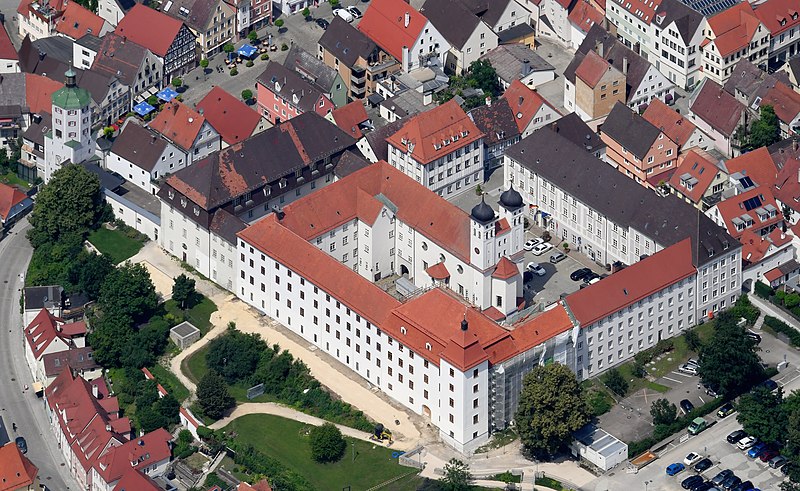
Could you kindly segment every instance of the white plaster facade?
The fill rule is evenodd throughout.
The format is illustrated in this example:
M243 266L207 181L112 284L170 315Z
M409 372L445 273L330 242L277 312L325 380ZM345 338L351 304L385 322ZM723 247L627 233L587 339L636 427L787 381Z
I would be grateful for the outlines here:
M45 135L44 143L44 172L42 176L45 183L49 181L55 171L61 168L62 164L68 160L74 163L80 163L89 159L94 155L95 140L92 130L92 116L90 106L91 96L83 89L68 86L53 94L54 101L60 91L83 91L78 100L85 101L85 105L79 108L69 109L62 108L53 103L52 108L52 130Z
M403 48L401 64L404 71L408 72L425 66L425 62L431 57L437 57L442 66L445 66L446 57L451 47L449 43L439 31L435 28L431 22L426 20L425 24L419 35L410 48Z
M445 56L446 61L445 68L451 73L461 74L475 61L492 49L496 48L498 44L498 37L485 22L479 21L473 31L465 42L462 47L450 46L449 52Z

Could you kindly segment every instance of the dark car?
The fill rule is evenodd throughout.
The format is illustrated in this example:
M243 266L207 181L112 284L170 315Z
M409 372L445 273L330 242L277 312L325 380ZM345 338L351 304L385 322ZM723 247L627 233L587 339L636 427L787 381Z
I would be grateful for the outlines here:
M735 444L740 440L746 436L748 436L746 432L740 429L729 434L726 439L728 443L733 444Z
M715 485L720 485L729 477L733 475L733 471L729 469L726 469L721 471L710 481Z
M737 486L742 482L740 478L735 475L731 475L723 481L722 486L725 490L730 491Z
M773 448L768 448L758 457L761 461L766 463L773 459L775 457L779 455L779 451L777 449Z
M753 340L755 344L760 344L762 339L760 335L756 333L751 331L746 331L746 335L749 339Z
M15 439L15 442L20 451L24 454L26 454L28 450L27 445L25 438L20 436Z
M704 478L698 475L694 475L689 477L688 477L681 482L681 487L685 489L690 489L695 486L703 482Z
M708 491L712 489L712 488L716 489L713 483L706 481L708 482L703 482L695 486L690 490L692 491Z
M717 412L717 416L721 418L724 418L733 413L735 409L732 403L728 402L721 407L720 408Z
M324 30L327 30L328 26L329 28L329 23L327 20L323 19L319 18L321 19L316 19L316 24Z
M687 399L683 399L685 400L680 401L680 406L684 413L685 414L687 414L691 412L694 408L693 404Z
M795 465L793 462L787 462L781 467L780 468L781 473L785 476L789 475L789 474L793 469Z
M778 384L774 380L768 379L763 382L759 385L766 388L770 391L774 391L778 388Z
M698 472L702 472L710 468L713 464L713 462L709 459L708 458L704 458L696 464L695 463L694 469Z
M749 491L755 488L751 481L745 481L733 488L733 491Z
M600 277L601 276L594 272L591 272L582 278L585 283L588 283L593 280L595 279L599 279Z
M575 281L579 281L592 272L589 268L581 268L571 273L570 278L571 280Z

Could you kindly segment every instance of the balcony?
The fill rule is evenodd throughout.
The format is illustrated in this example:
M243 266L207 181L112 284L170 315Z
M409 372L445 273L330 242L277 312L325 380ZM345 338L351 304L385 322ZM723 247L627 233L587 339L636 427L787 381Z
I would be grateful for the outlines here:
M352 81L350 82L363 85L366 81L366 70L364 67L356 66L352 68L350 80Z

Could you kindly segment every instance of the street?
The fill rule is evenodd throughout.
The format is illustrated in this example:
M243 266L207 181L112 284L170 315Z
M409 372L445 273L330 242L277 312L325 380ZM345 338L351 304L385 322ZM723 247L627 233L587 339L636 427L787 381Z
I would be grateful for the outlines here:
M20 435L26 439L28 448L27 456L39 469L39 475L42 483L52 490L78 489L68 470L58 449L45 412L43 399L37 398L31 389L23 393L23 385L32 386L32 377L25 361L22 331L22 318L19 301L23 284L21 275L25 272L31 257L32 250L25 236L30 226L26 218L13 227L9 233L0 243L0 281L4 285L0 297L0 323L3 327L0 331L0 370L6 379L0 385L0 415L5 425L11 427L13 423L17 425L17 432L9 432L10 441Z

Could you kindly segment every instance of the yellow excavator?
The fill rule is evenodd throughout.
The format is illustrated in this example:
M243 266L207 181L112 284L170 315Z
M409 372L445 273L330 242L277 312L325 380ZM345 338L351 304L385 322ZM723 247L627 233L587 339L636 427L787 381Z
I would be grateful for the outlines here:
M372 440L383 443L384 442L388 442L388 444L392 444L393 440L392 434L390 430L386 428L381 424L379 423L375 426L373 434L371 437Z

